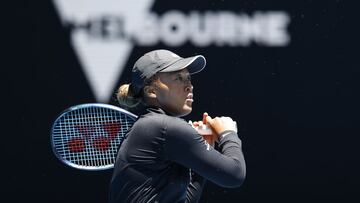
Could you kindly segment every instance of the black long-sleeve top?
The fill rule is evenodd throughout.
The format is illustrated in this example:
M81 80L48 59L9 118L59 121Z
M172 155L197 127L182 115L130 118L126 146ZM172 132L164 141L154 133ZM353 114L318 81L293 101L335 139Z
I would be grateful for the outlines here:
M149 108L146 114L140 116L126 136L119 149L110 185L110 192L109 197L110 203L131 202L150 202L169 203L198 202L206 179L211 181L216 184L225 187L236 187L241 185L245 178L245 162L241 147L241 142L236 133L232 131L226 131L227 135L220 139L219 144L219 152L208 145L202 137L195 129L182 119L167 115L163 110L156 108Z

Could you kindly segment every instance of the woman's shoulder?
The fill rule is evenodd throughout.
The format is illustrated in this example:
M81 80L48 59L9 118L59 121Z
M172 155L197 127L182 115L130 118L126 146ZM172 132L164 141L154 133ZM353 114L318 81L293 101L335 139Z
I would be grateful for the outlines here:
M179 128L190 127L190 126L184 119L172 116L163 113L149 112L151 113L143 114L143 115L139 117L138 121L139 125L140 123L152 126L162 126L166 128Z
M193 128L190 124L183 119L182 118L174 117L168 116L170 117L166 117L164 121L164 125L165 125L168 132L175 133L180 133L193 134L195 130Z

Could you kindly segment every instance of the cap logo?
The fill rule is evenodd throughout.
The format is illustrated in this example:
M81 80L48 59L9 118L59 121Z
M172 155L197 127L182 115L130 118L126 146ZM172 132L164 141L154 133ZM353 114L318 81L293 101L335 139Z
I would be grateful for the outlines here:
M176 54L172 53L171 56L174 57L178 58L179 56Z

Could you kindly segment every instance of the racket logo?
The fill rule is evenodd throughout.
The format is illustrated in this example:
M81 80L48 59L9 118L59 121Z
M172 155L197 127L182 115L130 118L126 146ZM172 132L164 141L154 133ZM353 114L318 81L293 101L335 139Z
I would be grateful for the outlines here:
M72 139L68 141L68 147L70 151L70 152L75 153L83 152L85 149L85 140L82 138L72 138Z
M69 151L73 153L78 153L86 151L86 146L90 146L97 150L102 152L107 151L110 147L112 141L118 137L121 127L121 123L104 123L97 125L76 125L75 128L79 133L80 137L71 138L67 143ZM99 131L102 131L101 135L95 137L94 134L98 134ZM85 144L89 141L89 145Z
M78 169L87 170L105 170L113 167L116 157L119 148L124 139L126 134L131 128L137 119L136 115L118 107L106 104L92 103L82 104L70 107L61 113L54 122L51 131L51 143L53 151L60 160L67 165Z

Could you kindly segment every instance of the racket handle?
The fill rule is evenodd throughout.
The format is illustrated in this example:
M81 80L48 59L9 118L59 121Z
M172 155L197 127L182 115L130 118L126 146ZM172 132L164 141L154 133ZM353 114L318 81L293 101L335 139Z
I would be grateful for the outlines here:
M203 126L198 126L194 128L199 132L200 135L212 135L213 133L211 128L209 127L211 126L205 125L201 125Z

